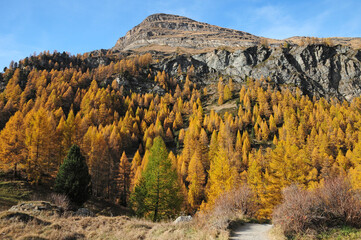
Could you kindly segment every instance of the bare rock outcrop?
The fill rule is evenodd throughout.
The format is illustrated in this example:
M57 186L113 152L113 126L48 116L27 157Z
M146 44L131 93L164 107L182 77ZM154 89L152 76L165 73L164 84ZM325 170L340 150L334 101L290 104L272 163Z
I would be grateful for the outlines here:
M23 202L13 206L7 211L10 212L22 212L29 213L35 215L43 214L50 215L60 215L64 211L63 209L48 202L44 201L30 201L28 202Z
M340 45L331 47L320 44L317 45L295 46L288 48L281 48L251 47L234 51L220 50L188 56L175 56L160 63L158 67L174 75L175 75L179 65L186 68L192 65L195 67L197 78L207 84L211 74L231 76L235 81L242 82L248 77L252 77L256 79L263 77L269 77L274 82L279 85L286 85L300 88L304 93L311 96L336 97L342 100L351 100L355 97L361 95L361 50L355 50L349 47Z

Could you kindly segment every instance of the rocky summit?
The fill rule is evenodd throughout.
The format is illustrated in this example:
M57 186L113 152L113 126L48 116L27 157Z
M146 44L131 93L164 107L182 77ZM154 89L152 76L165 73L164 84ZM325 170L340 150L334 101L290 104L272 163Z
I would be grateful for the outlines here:
M125 50L136 49L148 46L158 46L181 47L199 49L212 48L222 46L233 46L237 47L244 46L253 46L259 43L260 37L244 32L220 27L195 21L185 17L175 15L163 14L155 14L148 17L141 23L132 29L123 37L119 39L113 49L114 50Z
M332 38L324 39L300 37L293 37L283 40L269 39L260 37L244 32L220 27L195 21L181 16L165 14L155 14L148 17L141 23L128 32L125 36L120 38L112 49L113 53L120 54L129 54L151 52L160 61L157 67L171 74L175 75L179 66L184 70L193 65L199 81L206 83L220 75L226 75L232 77L235 81L242 82L248 77L259 78L268 77L277 84L299 87L304 93L311 96L336 97L342 100L350 100L361 94L361 38Z
M273 39L256 36L246 32L217 26L196 21L186 17L175 15L161 13L155 14L149 16L143 21L128 32L125 36L120 38L112 49L114 51L155 49L158 47L168 47L173 48L181 47L191 49L198 49L208 50L220 47L230 47L234 48L256 46L260 45L279 46L285 44L297 45L311 43L316 43L322 41L336 45L341 45L355 47L361 47L361 38L357 38L335 37L324 39L296 36L281 40L277 39Z

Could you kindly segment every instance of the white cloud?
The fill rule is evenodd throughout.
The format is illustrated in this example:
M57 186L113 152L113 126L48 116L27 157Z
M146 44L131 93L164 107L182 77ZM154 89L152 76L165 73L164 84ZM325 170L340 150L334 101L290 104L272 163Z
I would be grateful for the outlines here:
M264 21L264 24L261 28L260 34L266 37L277 38L281 39L299 35L304 35L304 33L311 33L316 31L317 25L313 23L313 24L308 23L306 19L303 23L296 21L286 10L281 7L273 6L267 6L256 9L255 14L258 20Z
M292 13L287 6L277 5L267 5L259 7L251 8L247 9L247 14L248 18L243 17L245 16L234 15L234 19L238 30L245 30L238 27L247 24L248 29L254 29L255 31L249 33L270 38L282 39L294 36L317 36L320 32L325 21L330 14L330 10L320 10L318 14L308 17L304 14L305 17L301 19L299 14Z

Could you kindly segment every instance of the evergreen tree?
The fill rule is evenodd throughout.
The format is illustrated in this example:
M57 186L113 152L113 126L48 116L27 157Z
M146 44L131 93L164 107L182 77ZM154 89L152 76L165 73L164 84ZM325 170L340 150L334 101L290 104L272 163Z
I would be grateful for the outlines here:
M81 206L89 197L90 187L90 177L87 166L85 161L85 157L81 154L80 149L77 145L73 145L70 149L63 163L60 167L59 171L56 178L54 189L57 192L62 193L67 195L71 201Z
M153 220L154 221L159 221L160 219L172 217L179 211L181 202L182 200L180 194L180 187L177 180L177 175L168 156L168 153L164 142L161 137L155 137L153 145L150 150L149 161L144 171L140 180L131 196L131 200L132 206L138 216L144 216Z

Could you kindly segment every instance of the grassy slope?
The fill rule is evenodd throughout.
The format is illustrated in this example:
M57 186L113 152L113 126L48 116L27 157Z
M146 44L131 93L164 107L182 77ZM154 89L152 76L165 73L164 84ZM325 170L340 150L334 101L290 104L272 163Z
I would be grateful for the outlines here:
M315 240L345 240L343 239L352 240L357 240L361 239L361 229L352 228L352 227L345 226L343 227L337 227L332 229L328 231L323 232L317 235L311 234L302 234L287 238L288 237L285 237L280 229L276 227L271 230L270 234L270 238L273 240L310 240L314 239Z
M51 196L52 192L48 186L33 186L29 185L26 181L16 180L11 180L11 177L0 174L0 211L7 210L14 205L16 205L20 202L32 200L36 200L51 201ZM95 197L91 197L85 204L85 207L89 209L93 212L98 215L113 216L126 215L130 215L130 210L119 205L108 202L102 199L99 199Z
M47 239L125 239L129 240L134 239L228 239L228 232L215 232L195 227L196 223L180 224L176 225L170 222L154 223L149 221L132 218L126 216L108 217L100 215L130 215L129 210L93 197L84 205L100 216L94 217L62 217L41 215L35 217L41 220L40 222L51 223L47 225L41 224L37 221L23 222L15 219L9 220L1 218L9 213L6 210L20 202L30 200L36 196L40 199L40 196L50 195L50 192L45 193L43 189L39 191L22 181L12 181L2 178L0 181L0 239L21 239L32 236Z
M356 240L361 239L361 230L345 226L346 227L339 228L335 228L327 232L321 234L317 236L318 239L335 240L347 239L350 240Z
M5 210L16 204L20 201L29 200L32 193L33 192L29 187L24 181L1 181L0 184L0 211Z
M54 217L37 216L37 220L26 223L16 220L12 220L0 219L0 236L6 239L13 239L35 237L39 239L125 239L129 240L136 239L222 239L228 239L228 233L224 232L217 234L195 227L194 223L174 224L170 222L155 223L147 221L123 216L115 217L107 217L103 216L93 217ZM2 213L6 216L6 211Z

